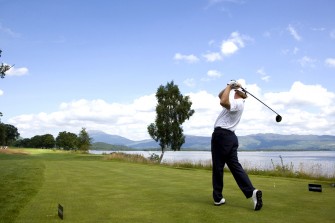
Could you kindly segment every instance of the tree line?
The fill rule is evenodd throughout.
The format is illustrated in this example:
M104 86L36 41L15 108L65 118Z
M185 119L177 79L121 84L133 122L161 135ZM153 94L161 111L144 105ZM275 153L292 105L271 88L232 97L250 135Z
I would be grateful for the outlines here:
M25 148L35 148L52 149L75 150L88 151L92 144L92 140L84 127L78 134L73 133L67 131L59 132L58 136L55 138L52 134L36 135L30 138L20 138L20 134L15 126L7 124L0 123L0 144L3 146L11 146Z

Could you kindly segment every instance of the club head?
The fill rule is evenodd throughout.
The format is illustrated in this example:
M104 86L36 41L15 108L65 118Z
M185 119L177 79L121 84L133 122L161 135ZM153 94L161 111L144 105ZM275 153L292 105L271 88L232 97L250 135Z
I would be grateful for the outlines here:
M281 122L282 118L280 115L277 115L276 118L276 122Z

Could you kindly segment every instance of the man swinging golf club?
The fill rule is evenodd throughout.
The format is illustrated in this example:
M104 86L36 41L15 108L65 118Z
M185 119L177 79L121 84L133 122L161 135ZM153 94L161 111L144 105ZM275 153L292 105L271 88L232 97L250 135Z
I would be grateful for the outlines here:
M253 207L256 211L261 209L263 205L262 198L262 192L254 188L248 176L239 162L237 154L238 144L238 140L234 132L241 118L244 108L244 102L247 97L246 93L237 89L242 87L241 84L235 81L230 81L227 85L227 87L219 93L220 104L223 108L214 125L214 130L211 141L212 165L212 177L213 193L214 205L218 206L224 204L225 204L225 199L222 194L223 188L223 170L226 163L239 187L244 194L246 198L252 198L254 206ZM235 89L235 94L233 99L229 99L230 91Z

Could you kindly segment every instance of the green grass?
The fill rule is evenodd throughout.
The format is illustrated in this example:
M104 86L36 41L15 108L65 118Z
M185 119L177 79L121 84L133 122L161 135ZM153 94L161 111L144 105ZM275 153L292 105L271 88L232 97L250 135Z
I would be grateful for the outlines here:
M0 155L0 222L11 223L19 214L21 209L30 201L33 196L35 196L42 185L44 180L44 173L45 167L42 161L28 159L27 155Z
M53 222L61 222L57 215L58 202L64 206L64 222L161 222L271 222L335 222L335 189L330 186L330 182L315 182L311 180L250 175L253 185L262 190L264 203L263 209L258 212L253 211L251 199L247 200L239 189L230 173L225 172L225 186L224 195L227 201L225 205L217 207L212 204L211 174L209 170L127 162L116 160L105 160L100 156L84 154L68 153L46 150L28 150L32 155L18 155L0 154L0 222L32 222L36 223ZM308 183L321 183L323 187L323 193L308 192Z

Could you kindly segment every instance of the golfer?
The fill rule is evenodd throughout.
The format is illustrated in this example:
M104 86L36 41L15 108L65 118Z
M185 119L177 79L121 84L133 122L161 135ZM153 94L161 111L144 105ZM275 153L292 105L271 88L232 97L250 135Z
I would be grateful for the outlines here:
M254 188L248 176L239 162L237 154L238 144L238 140L234 132L240 121L244 108L244 103L247 96L244 92L238 90L242 85L234 80L228 83L226 88L219 93L220 104L223 108L215 123L211 141L212 165L212 177L213 193L214 205L218 206L226 203L222 193L223 189L223 170L226 163L239 187L246 197L247 199L252 197L255 211L262 209L262 192ZM229 99L230 91L235 90L234 98Z

